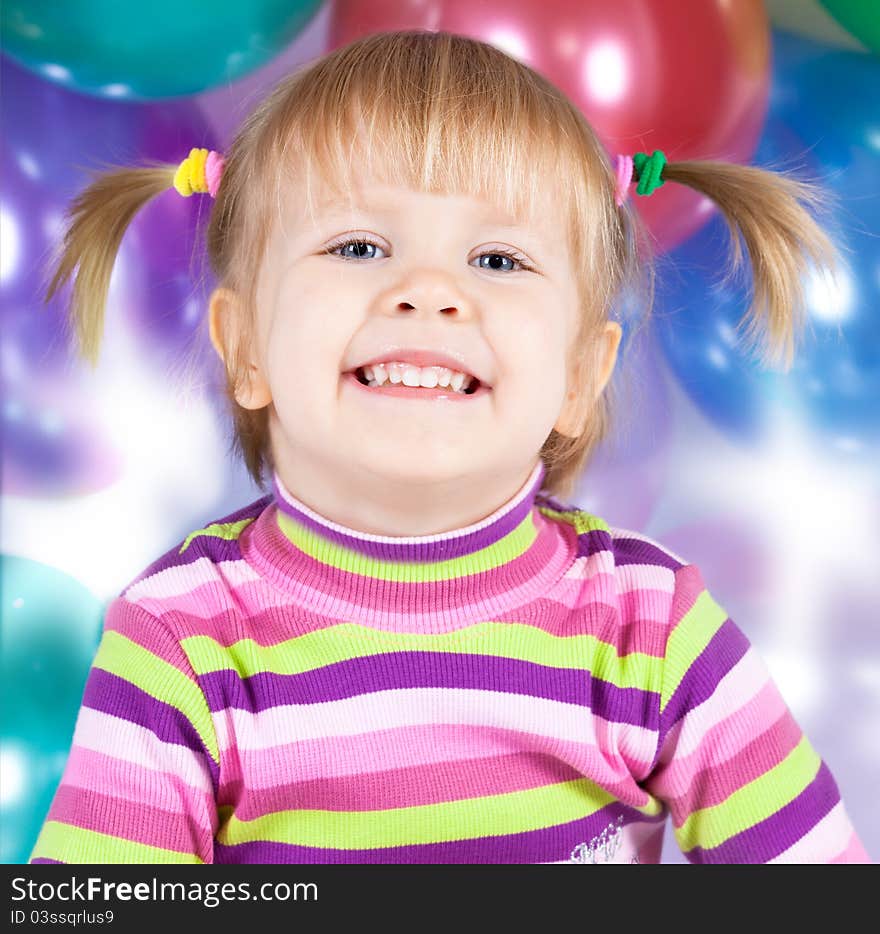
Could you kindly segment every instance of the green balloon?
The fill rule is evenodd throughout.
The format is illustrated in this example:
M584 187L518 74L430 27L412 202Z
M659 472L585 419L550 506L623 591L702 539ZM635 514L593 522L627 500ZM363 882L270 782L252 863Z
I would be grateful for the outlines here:
M147 100L193 95L246 75L281 52L304 27L321 5L322 0L151 0L146 4L133 4L112 0L5 0L0 7L4 51L22 65L61 85L100 97Z
M876 53L880 53L880 7L875 0L819 0L822 4L835 19L866 46Z

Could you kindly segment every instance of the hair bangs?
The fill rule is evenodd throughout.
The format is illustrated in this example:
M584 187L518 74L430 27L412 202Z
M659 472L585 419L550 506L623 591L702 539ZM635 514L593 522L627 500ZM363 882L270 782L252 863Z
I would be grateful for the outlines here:
M322 62L321 81L314 74L291 90L299 105L295 108L280 107L269 149L275 154L269 176L292 183L303 196L308 214L313 221L319 212L316 190L345 202L352 203L355 188L369 183L403 187L429 193L475 197L490 203L512 219L525 220L535 215L537 194L571 176L571 171L560 170L560 160L578 165L574 152L565 157L568 120L557 112L569 110L563 98L521 79L520 67L491 47L481 55L466 54L468 47L434 35L434 41L395 45L397 55L410 53L406 63L388 63L387 45L376 46L373 55L367 39ZM275 186L276 212L284 216L279 184ZM570 202L569 192L559 191L561 205Z

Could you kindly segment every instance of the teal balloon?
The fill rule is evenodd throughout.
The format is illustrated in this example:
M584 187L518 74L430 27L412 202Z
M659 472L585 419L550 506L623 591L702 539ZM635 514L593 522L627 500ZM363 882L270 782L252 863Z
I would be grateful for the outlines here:
M0 743L3 792L0 807L0 863L26 863L65 767L89 669L100 641L104 606L86 587L63 572L27 558L0 555Z
M318 0L151 0L146 4L133 4L110 0L6 0L0 5L4 51L27 68L71 89L101 97L148 100L197 94L222 83L233 82L269 61L298 35L322 4Z

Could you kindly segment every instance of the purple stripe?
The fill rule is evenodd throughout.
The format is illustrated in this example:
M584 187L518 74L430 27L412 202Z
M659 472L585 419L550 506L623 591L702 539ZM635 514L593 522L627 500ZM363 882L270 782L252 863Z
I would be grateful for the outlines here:
M623 814L623 825L638 821L642 823L662 823L667 817L647 818L636 810L613 802L588 817L542 829L520 833L435 843L368 849L337 849L302 846L277 842L255 841L232 846L215 843L214 855L216 864L435 864L454 863L477 864L506 864L551 862L570 859L573 850L581 843L588 843L611 824L618 828L617 818Z
M571 503L565 502L543 491L536 493L535 501L537 506L546 506L557 512L569 512L576 511L579 507Z
M576 558L586 557L606 551L611 550L612 546L611 536L605 531L600 529L596 529L588 532L578 534Z
M273 472L272 489L279 510L303 527L344 549L384 561L397 562L434 562L451 560L491 546L523 524L532 512L536 493L540 488L545 472L544 464L539 461L529 482L518 492L519 502L486 526L469 534L460 531L426 536L417 536L415 541L374 541L362 536L349 534L305 513L286 497L279 487L277 472Z
M30 861L30 864L65 864L63 861L46 858L35 858Z
M300 673L287 675L263 672L244 679L234 670L226 669L200 676L199 680L212 712L231 707L256 713L280 705L325 703L377 691L426 688L483 690L537 697L590 708L597 715L611 721L629 723L657 730L658 695L635 688L621 688L595 677L588 670L555 668L520 660L480 655L437 652L405 652L401 651L345 660Z
M684 566L681 562L672 557L656 546L637 537L621 537L613 539L613 548L616 566L620 566L632 564L642 564L657 565L676 570Z
M190 720L177 708L156 699L125 679L94 666L90 671L84 693L82 705L108 714L149 729L162 741L183 746L202 756L210 767L215 796L219 786L219 766L213 759Z
M729 617L719 628L705 648L690 666L666 706L660 718L660 746L673 725L691 709L696 708L713 694L721 680L736 666L749 650L750 644L747 638Z
M765 863L781 854L805 835L841 801L839 789L828 767L823 760L813 781L793 800L781 809L755 825L735 835L716 847L708 849L695 847L685 854L691 863L729 864L734 863Z

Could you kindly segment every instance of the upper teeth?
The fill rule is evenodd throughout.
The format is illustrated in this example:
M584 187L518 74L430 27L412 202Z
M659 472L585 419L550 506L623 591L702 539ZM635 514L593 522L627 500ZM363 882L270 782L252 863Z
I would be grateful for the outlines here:
M434 388L438 386L451 388L457 392L462 392L469 387L474 378L465 373L438 366L420 367L406 363L390 361L363 367L363 373L371 386L380 386L389 381L393 384L401 384L412 387Z

